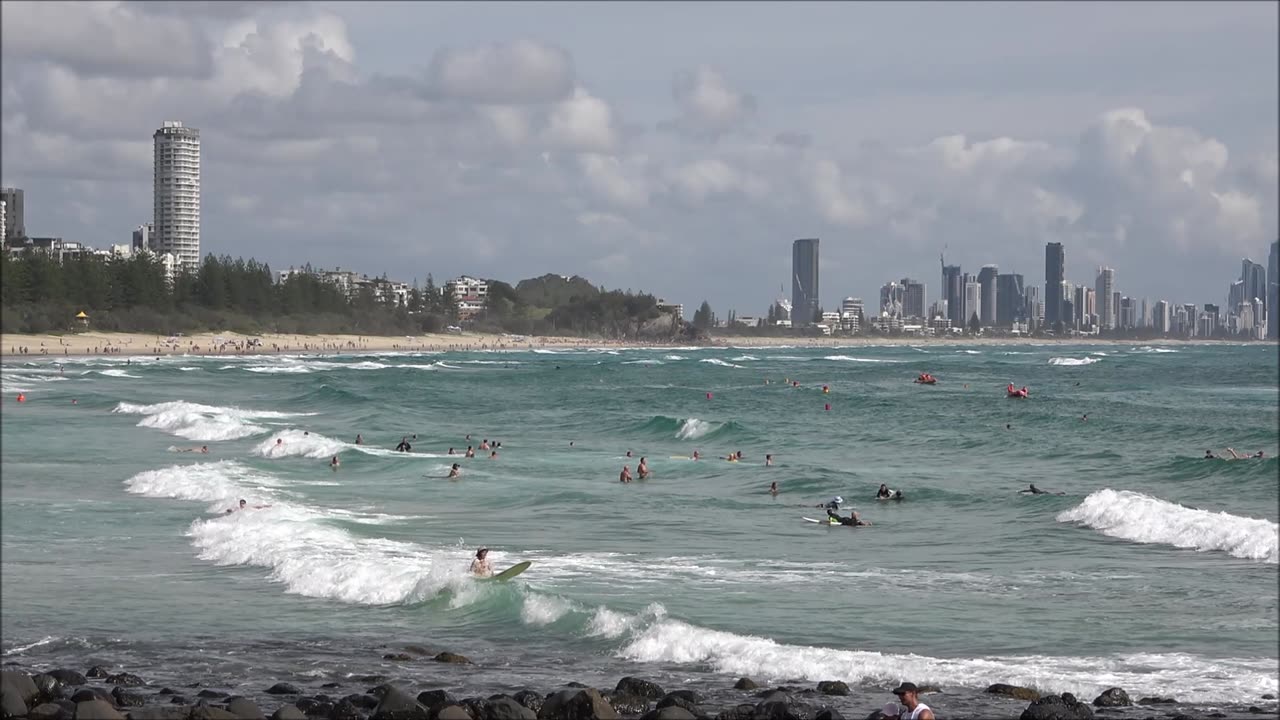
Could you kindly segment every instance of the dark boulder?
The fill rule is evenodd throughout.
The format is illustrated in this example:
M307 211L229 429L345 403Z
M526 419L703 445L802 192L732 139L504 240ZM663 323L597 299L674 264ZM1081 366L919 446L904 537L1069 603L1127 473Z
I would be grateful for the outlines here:
M461 699L456 705L463 708L473 720L481 720L485 709L485 700L480 698L473 698Z
M716 720L750 720L755 710L754 706L747 704L740 704L732 708L725 709L716 716Z
M526 689L518 692L513 696L515 700L536 713L540 710L544 702L544 697L540 693Z
M836 710L832 708L823 708L816 713L813 720L844 720L843 716Z
M756 690L758 687L757 683L748 677L743 677L738 679L734 686L734 689L744 691Z
M77 703L74 715L75 720L124 720L123 716L114 709L109 702L99 699L96 699Z
M1041 698L1041 694L1037 691L1033 689L1019 686L1015 686L1001 683L997 683L989 686L985 692L989 694L1002 696L1020 700L1033 701L1037 700Z
M472 664L471 660L462 655L450 652L442 652L433 657L436 662L452 664Z
M1277 697L1273 694L1267 693L1269 694L1264 694L1260 696L1260 699L1267 700L1273 700Z
M79 686L87 684L88 681L85 676L73 670L67 669L55 669L44 674L51 676L56 679L65 686Z
M28 706L19 693L9 687L5 687L0 693L0 717L6 718L12 718L27 717L28 713Z
M94 679L105 679L111 674L109 670L99 665L94 665L85 674L87 678Z
M363 716L358 707L348 700L344 698L333 705L333 707L329 714L329 720L363 720Z
M333 702L325 701L315 700L304 711L308 717L327 718L332 711L333 707ZM297 703L301 708L301 702Z
M451 694L444 690L428 690L418 694L417 701L429 710L436 709L449 705L457 704L457 701Z
M696 715L683 707L676 705L671 705L661 708L657 708L649 712L642 716L641 720L695 720Z
M265 715L256 703L246 698L238 697L228 701L226 709L243 720L265 720Z
M537 714L511 697L505 696L497 696L484 702L482 720L537 720Z
M379 701L371 716L375 720L428 720L428 710L412 696L396 687L390 687Z
M268 694L279 695L297 695L301 694L301 690L297 687L289 683L283 682L275 684L264 691Z
M383 659L391 661L405 662L413 660L413 656L406 653L389 653L383 655Z
M471 716L466 709L458 705L449 705L440 709L434 720L472 720Z
M650 702L647 698L631 695L622 695L615 693L605 696L609 702L620 715L629 716L644 715L649 709Z
M2 671L0 675L0 689L7 694L12 693L26 705L32 703L39 695L39 690L32 676L20 671Z
M343 700L349 702L356 707L365 710L371 710L377 707L380 699L390 688L390 686L380 686L374 688L367 694L352 694L343 698ZM374 693L375 689L380 692Z
M306 716L296 705L290 704L286 704L277 709L271 716L271 720L306 720Z
M104 689L95 687L86 687L79 690L71 696L70 700L75 703L88 702L94 700L102 700L109 703L114 703L114 697Z
M1177 701L1173 698L1168 698L1152 696L1139 698L1136 704L1144 706L1157 705L1166 705L1177 704Z
M614 691L616 695L628 695L655 700L663 697L666 693L660 686L653 682L635 677L624 677L618 683Z
M571 688L575 688L584 689L588 687L588 686L582 683L574 681L571 681L564 684L564 687Z
M128 720L187 720L191 708L183 706L153 706L130 710L127 714Z
M148 684L142 678L134 674L126 672L123 672L106 677L105 682L108 684L127 687L136 687Z
M849 686L844 681L823 681L818 683L816 688L818 692L825 695L842 696L846 696L850 694Z
M616 711L597 690L591 688L579 689L573 688L554 693L547 698L538 714L539 720L618 720L619 716Z
M191 710L188 720L238 720L235 714L221 708L204 705L198 705Z
M659 710L671 707L680 707L692 714L698 715L698 703L687 696L678 694L673 692L662 697L656 704L654 709Z
M1093 705L1097 707L1120 707L1131 706L1132 703L1126 691L1117 687L1113 687L1106 690L1093 700Z
M111 693L114 703L117 707L142 707L145 703L145 696L139 693L125 691L121 686L117 686L112 689Z
M196 695L196 697L206 699L223 699L229 697L229 693L222 691L210 689L201 689Z
M1060 696L1054 695L1045 696L1034 701L1020 714L1020 720L1092 720L1094 716L1092 710L1088 705L1081 703L1070 693L1065 693Z
M37 698L46 701L60 698L63 694L63 683L51 675L43 673L30 676L37 689Z
M74 710L69 710L63 706L56 703L46 702L31 709L28 715L29 720L72 720L74 714Z
M368 688L365 692L365 694L379 700L393 687L390 683L387 683Z

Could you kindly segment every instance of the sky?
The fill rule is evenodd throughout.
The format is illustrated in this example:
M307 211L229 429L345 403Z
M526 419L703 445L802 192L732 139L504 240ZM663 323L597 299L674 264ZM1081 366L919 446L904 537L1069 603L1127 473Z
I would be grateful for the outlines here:
M930 302L939 297L939 255L973 273L989 263L1043 285L1045 242L1064 243L1068 281L1092 285L1099 264L1116 268L1116 289L1136 297L1198 303L1222 301L1245 256L1263 263L1278 232L1278 4L1273 2L1003 3L598 3L6 2L0 5L0 182L25 189L27 232L102 246L128 242L132 230L152 217L152 132L169 119L200 129L202 140L202 252L258 258L279 270L308 263L420 283L466 274L512 282L546 273L577 274L609 288L643 290L691 306L707 299L718 313L762 314L780 294L790 298L790 242L799 237L821 238L821 301L829 309L851 294L875 303L880 285L906 276L925 281Z

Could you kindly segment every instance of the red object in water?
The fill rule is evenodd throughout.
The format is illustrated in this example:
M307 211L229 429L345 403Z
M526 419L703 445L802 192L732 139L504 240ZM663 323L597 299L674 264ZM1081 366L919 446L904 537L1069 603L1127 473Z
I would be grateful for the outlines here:
M714 397L713 396L711 392L707 392L706 394L706 398L709 400L710 400Z
M830 411L831 407L829 403L826 403L824 407L825 411Z

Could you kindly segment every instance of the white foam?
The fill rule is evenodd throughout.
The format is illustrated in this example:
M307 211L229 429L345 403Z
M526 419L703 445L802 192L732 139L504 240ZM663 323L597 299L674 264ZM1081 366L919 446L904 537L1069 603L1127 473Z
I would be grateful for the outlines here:
M1201 551L1223 551L1235 557L1275 564L1280 560L1280 527L1270 520L1237 516L1226 513L1189 508L1136 492L1105 489L1090 494L1079 506L1058 514L1058 522L1075 522L1099 531L1108 536L1145 544L1161 544Z
M898 363L903 361L884 359L863 358L844 355L834 355L830 356L824 356L823 360L848 362L871 363Z
M663 361L654 359L640 359L642 360L625 361L620 364L655 365L661 365L665 364Z
M413 459L424 459L446 457L442 454L411 452L399 452L392 449L344 442L313 432L296 429L288 429L273 434L255 446L252 451L255 455L271 459L291 457L302 457L316 459L327 459L344 451L355 451L374 456Z
M659 621L666 617L666 609L660 604L652 602L642 613L635 615L630 615L613 610L604 606L598 607L588 623L586 630L587 636L592 637L617 638L640 627L647 621Z
M683 356L672 354L670 354L663 357L664 360L673 361L678 361L687 360L687 358Z
M981 351L971 350L967 350L961 349L963 350L957 350L954 352L964 354L977 355L982 354Z
M204 442L239 439L266 432L266 428L252 422L256 420L296 417L299 413L247 410L234 407L211 406L181 401L174 401L150 405L143 405L121 402L111 412L145 416L137 426L157 429L179 437Z
M8 650L4 651L3 656L9 656L22 653L28 650L43 646L61 639L54 636L47 636L42 639L25 645L17 646Z
M573 603L563 597L534 594L529 594L524 597L521 612L521 619L526 624L536 626L544 626L552 623L563 617L574 609Z
M699 438L718 428L720 426L710 422L696 418L690 418L683 420L676 433L677 438L686 440L690 440Z
M101 375L120 378L131 378L136 379L140 377L140 376L130 374L124 370L116 368L109 369L98 371Z
M1142 695L1176 696L1183 703L1238 702L1240 698L1276 692L1278 684L1274 659L1235 659L1207 658L1186 654L1142 654L1105 657L1001 656L974 658L940 658L781 644L773 640L706 629L675 620L660 620L635 634L619 651L620 657L641 662L697 664L722 674L776 681L797 678L813 681L839 679L847 682L896 683L903 677L935 685L982 688L994 681L1092 697L1108 687L1119 686ZM626 622L598 614L600 629L617 628Z
M724 367L737 368L742 368L742 366L714 358L701 359L700 362Z
M1082 366L1100 362L1102 358L1098 357L1071 358L1069 357L1054 357L1049 360L1049 365L1062 366Z
M312 372L311 368L301 365L268 365L266 366L249 366L244 368L246 371L264 374L308 374Z
M737 362L758 361L758 358L750 355L743 355L733 358L732 357L732 361Z
M130 493L156 498L167 498L214 503L209 511L221 511L242 497L254 504L275 492L274 487L279 484L273 477L256 472L245 466L233 461L218 462L175 465L161 469L141 472L123 482Z
M1178 350L1170 348L1147 346L1143 346L1139 347L1131 348L1131 352L1152 353L1164 354L1169 353L1176 353Z

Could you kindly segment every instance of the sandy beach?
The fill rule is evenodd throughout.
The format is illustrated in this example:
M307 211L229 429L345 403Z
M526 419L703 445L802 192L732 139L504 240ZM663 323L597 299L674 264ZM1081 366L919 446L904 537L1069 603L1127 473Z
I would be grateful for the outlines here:
M1057 343L1084 345L1171 345L1224 342L1204 339L1187 340L1167 338L1131 339L1013 337L975 337L941 338L894 336L828 337L818 338L731 336L718 336L700 343L679 340L663 343L551 336L525 336L473 333L405 336L326 335L209 333L174 336L126 333L84 332L67 334L7 334L0 336L0 357L29 356L155 355L212 354L333 354L379 351L514 351L540 348L625 347L687 347L693 345L712 347L855 347L859 346L1052 344Z

